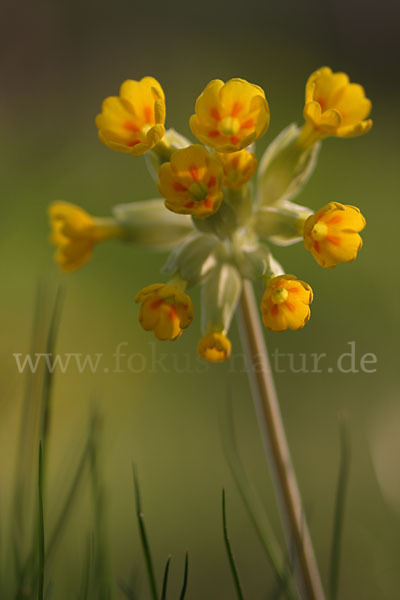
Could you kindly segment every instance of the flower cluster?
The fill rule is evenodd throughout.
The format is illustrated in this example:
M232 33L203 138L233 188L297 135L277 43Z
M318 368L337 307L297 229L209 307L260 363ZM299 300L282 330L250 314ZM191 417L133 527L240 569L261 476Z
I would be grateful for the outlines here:
M63 271L74 271L89 260L95 244L105 239L119 239L170 253L162 270L167 282L150 284L137 293L135 300L139 305L139 322L145 330L152 330L159 340L176 340L193 320L193 304L187 292L194 285L201 284L202 324L203 335L198 344L198 353L206 360L212 362L224 361L230 356L231 344L227 334L240 296L244 278L265 286L260 308L264 326L276 332L301 329L309 319L313 293L310 285L285 272L272 255L267 244L286 245L303 240L305 248L322 267L329 268L354 260L363 244L359 234L366 222L358 208L332 201L315 212L292 202L314 170L322 138L330 137L354 137L370 131L373 122L368 117L372 106L360 85L350 83L348 76L324 67L312 73L306 85L303 127L291 124L269 145L259 164L253 151L254 143L267 132L270 119L269 106L263 89L242 79L212 80L199 96L189 123L194 136L204 145L192 143L172 129L165 130L165 96L159 83L152 77L122 83L119 96L106 98L96 122L100 140L111 149L137 156L146 154L148 168L155 178L162 198L116 205L110 218L93 218L80 208L64 202L54 202L49 209L52 230L51 241L57 248L55 259ZM256 186L251 180L258 170Z

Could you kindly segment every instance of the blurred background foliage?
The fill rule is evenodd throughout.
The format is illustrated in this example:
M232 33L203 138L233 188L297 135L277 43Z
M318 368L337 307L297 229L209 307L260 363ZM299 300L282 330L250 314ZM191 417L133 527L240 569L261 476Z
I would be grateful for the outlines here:
M164 257L119 244L99 245L90 264L70 276L61 276L53 264L45 208L55 198L77 203L95 215L108 215L113 204L159 196L142 160L115 153L97 141L94 120L104 96L116 94L123 79L154 75L161 83L167 96L167 124L187 135L195 99L210 79L239 76L264 87L271 106L271 128L256 148L259 157L272 139L291 121L301 122L305 78L323 64L348 72L353 81L362 83L373 102L374 129L364 138L325 141L315 175L296 200L315 209L330 201L359 205L367 220L363 248L356 262L330 271L321 269L301 245L276 249L275 255L286 268L311 284L315 293L311 321L301 333L267 334L269 348L283 354L298 353L327 353L324 373L275 373L293 456L323 577L327 577L334 496L339 459L338 413L344 411L350 423L353 460L345 526L340 598L371 600L398 596L399 512L400 505L398 371L399 296L398 273L399 81L395 75L399 60L398 32L399 4L391 0L378 3L355 0L214 3L161 2L47 1L14 3L6 0L1 11L6 27L1 40L1 72L0 117L1 187L0 270L1 280L0 481L1 547L3 570L11 551L7 532L18 425L26 379L18 373L12 353L28 353L37 281L45 282L49 304L60 280L67 290L57 352L103 353L102 368L95 375L72 368L55 376L46 516L51 524L66 480L85 440L94 396L101 412L103 426L101 467L105 492L106 530L111 576L128 578L134 564L144 573L134 512L131 467L133 457L139 466L147 525L159 580L167 555L172 552L171 597L176 597L181 584L185 548L192 556L188 598L231 598L234 594L221 533L220 491L226 485L231 539L248 598L263 598L274 581L230 476L222 451L218 421L218 409L230 387L243 459L261 494L279 536L281 528L257 430L246 373L229 364L205 367L196 361L199 317L175 344L161 344L140 329L133 299L138 288L157 280ZM47 571L54 584L53 597L64 600L75 596L94 515L84 489ZM355 340L357 357L372 352L378 357L376 373L327 373L327 369L349 346ZM114 373L113 352L122 341L127 354L143 353L148 363L143 372ZM173 353L166 370L150 367L153 353ZM235 323L231 331L235 354L241 352ZM199 306L197 289L192 296Z

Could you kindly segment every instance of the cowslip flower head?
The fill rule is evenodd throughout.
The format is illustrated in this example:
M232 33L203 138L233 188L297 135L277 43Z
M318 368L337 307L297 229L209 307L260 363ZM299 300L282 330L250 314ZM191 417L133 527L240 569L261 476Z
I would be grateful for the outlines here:
M193 145L172 153L170 162L163 163L159 170L158 186L160 193L164 196L166 207L173 212L181 214L189 214L197 218L204 218L211 215L217 211L223 199L223 194L221 189L223 172L219 161L215 158L201 145Z
M350 205L345 205L335 202L331 202L323 207L305 221L304 230L304 244L319 264L326 268L331 268L342 262L352 262L356 257L358 252L362 246L362 239L359 233L366 225L365 219L358 208Z
M99 138L104 144L112 149L137 156L142 155L157 145L164 136L165 110L165 99L163 90L157 80L152 77L144 77L140 81L126 80L120 88L120 95L106 98L102 105L102 111L95 119Z
M198 354L207 361L212 363L225 361L230 357L231 351L231 342L224 331L210 331L198 342Z
M321 138L329 136L344 137L352 137L361 135L368 132L372 126L372 120L367 118L371 110L371 101L366 97L364 89L360 84L350 83L348 75L340 72L334 74L329 67L323 67L311 74L306 85L304 115L308 125L313 130L314 136L313 142ZM312 137L308 131L308 136L311 141Z
M50 242L58 248L55 254L55 260L63 272L72 272L87 263L91 257L94 245L101 241L124 236L121 228L112 220L94 218L78 206L62 201L56 201L51 204L48 210L51 228Z
M183 329L189 326L193 319L193 305L189 296L178 286L169 284L155 283L144 288L135 296L135 303L142 303L139 312L139 321L142 327L147 331L152 330L159 340L176 340L181 334Z
M222 153L218 152L214 154L221 163L224 172L223 185L230 188L236 189L241 187L251 179L256 172L258 163L256 156L244 149L237 152L231 153Z
M262 88L239 78L234 78L225 83L217 79L210 82L196 101L195 110L189 121L192 132L200 141L220 152L234 152L244 148L265 134L269 126L270 118L269 106Z
M311 287L306 283L297 279L294 275L285 274L280 276L274 277L268 281L260 306L261 310L263 323L265 327L276 332L281 332L288 329L295 330L301 329L307 322L310 317L310 310L309 305L312 301L313 295Z

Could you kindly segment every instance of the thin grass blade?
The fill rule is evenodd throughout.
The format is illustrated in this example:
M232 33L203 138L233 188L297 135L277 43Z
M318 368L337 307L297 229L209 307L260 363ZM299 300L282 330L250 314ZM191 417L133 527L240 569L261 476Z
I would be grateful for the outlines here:
M148 542L142 509L141 501L140 488L138 478L136 465L133 463L133 480L135 493L136 511L142 548L145 559L148 578L151 594L153 600L158 600L157 584L155 579L153 563L149 544Z
M43 454L42 445L40 442L39 449L39 457L38 480L38 600L44 600L44 580L45 558L45 548L44 525L43 491Z
M223 535L228 558L235 587L238 600L244 600L244 597L238 573L232 551L229 538L227 529L226 510L225 494L225 490L223 488L222 493L222 509L223 531Z
M238 451L234 422L231 395L228 389L226 401L220 412L220 422L221 436L224 451L228 465L246 510L275 576L278 588L284 590L289 600L296 597L291 580L291 573L285 564L284 554L279 543L276 538L262 502L259 498L254 486L249 479Z
M94 580L97 590L97 596L99 600L109 600L111 596L109 570L108 547L106 524L105 489L102 481L99 456L100 444L99 438L100 432L100 420L98 415L94 410L90 428L90 470L94 511L95 536L96 540L94 567Z
M167 560L164 572L162 590L161 596L161 600L166 600L167 596L167 592L168 580L170 564L172 556L170 554L167 559Z
M184 600L186 595L188 580L189 557L189 555L187 551L186 550L185 557L185 561L184 572L183 583L181 592L180 596L180 600Z
M336 496L333 524L333 529L331 549L330 570L330 600L337 600L339 587L340 565L345 507L348 488L351 458L349 437L347 424L344 418L340 419L340 454L341 454Z

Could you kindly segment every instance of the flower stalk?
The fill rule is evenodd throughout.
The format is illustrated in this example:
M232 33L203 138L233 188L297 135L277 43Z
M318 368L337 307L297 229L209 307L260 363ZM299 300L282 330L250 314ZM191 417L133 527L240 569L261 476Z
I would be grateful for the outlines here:
M247 279L244 283L238 310L238 317L241 339L248 362L248 370L257 417L263 443L267 456L272 476L280 514L286 539L288 550L293 557L293 568L301 598L305 600L324 600L325 597L304 512L283 423L266 347L259 318L252 285Z

